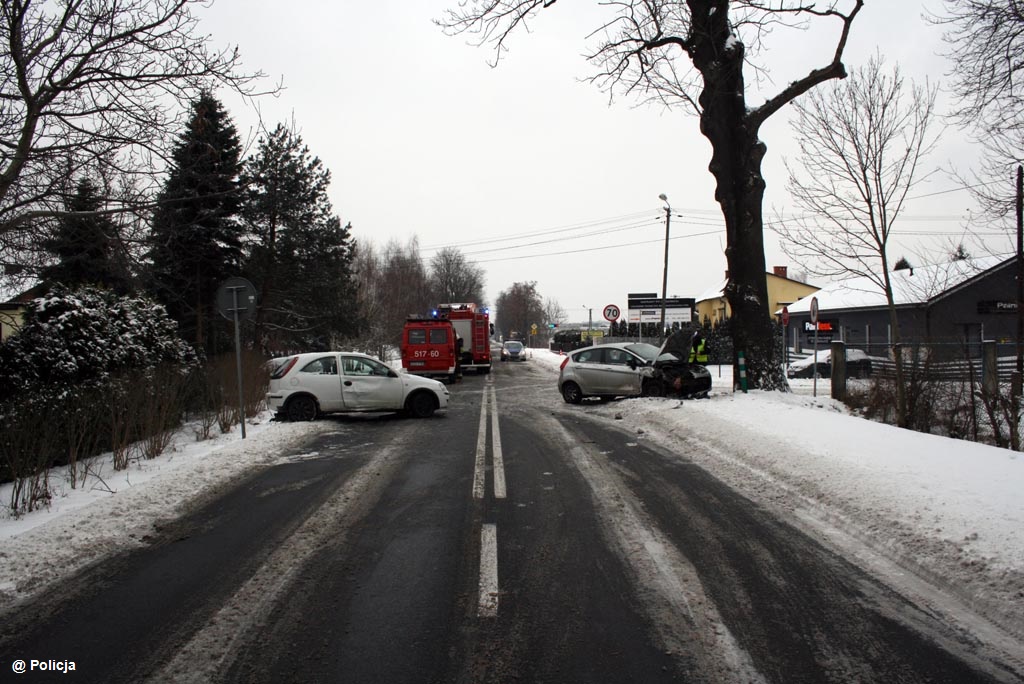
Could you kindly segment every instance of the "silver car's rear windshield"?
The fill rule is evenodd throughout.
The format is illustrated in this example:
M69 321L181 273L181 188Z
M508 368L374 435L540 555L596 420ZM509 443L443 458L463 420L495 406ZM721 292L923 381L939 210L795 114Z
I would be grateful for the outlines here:
M656 359L660 350L659 347L646 343L636 343L625 346L625 349L650 362Z

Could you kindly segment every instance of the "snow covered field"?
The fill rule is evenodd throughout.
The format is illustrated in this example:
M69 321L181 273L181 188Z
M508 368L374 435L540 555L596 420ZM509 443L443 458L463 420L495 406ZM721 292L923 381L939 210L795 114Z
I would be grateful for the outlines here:
M587 413L615 420L619 426L698 463L760 505L783 516L916 599L948 614L951 610L970 632L983 635L989 627L967 615L973 611L994 620L1020 641L1024 635L1024 458L1008 450L901 430L850 415L843 406L827 398L828 386L819 381L817 398L809 396L812 381L794 381L794 394L731 392L731 369L712 366L713 390L709 400L632 399L588 407ZM57 491L50 508L15 519L0 512L0 607L4 607L112 552L144 543L154 526L183 512L194 499L210 493L255 464L271 463L295 454L299 440L330 427L329 422L298 424L271 423L266 413L250 422L246 441L236 432L201 443L184 430L165 456L135 465L123 473L101 468L98 478L75 490L62 482L62 474L50 478ZM561 356L534 349L530 362L549 370L553 390ZM0 487L0 502L9 502L9 486Z

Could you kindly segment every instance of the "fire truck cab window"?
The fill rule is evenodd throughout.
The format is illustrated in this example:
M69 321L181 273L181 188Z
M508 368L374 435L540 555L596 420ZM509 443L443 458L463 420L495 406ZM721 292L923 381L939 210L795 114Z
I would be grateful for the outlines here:
M429 330L429 340L431 344L444 344L448 342L448 329L438 328Z
M408 340L409 344L426 344L426 330L419 328L415 328L408 331ZM431 331L432 335L435 331Z

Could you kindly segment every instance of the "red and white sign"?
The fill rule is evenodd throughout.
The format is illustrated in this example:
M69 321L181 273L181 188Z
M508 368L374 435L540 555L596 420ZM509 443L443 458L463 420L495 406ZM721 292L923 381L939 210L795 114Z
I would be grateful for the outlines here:
M789 314L788 307L784 306L782 310L781 321L784 326L788 326L789 320Z
M612 304L606 306L603 311L603 315L606 320L610 322L617 321L621 315L621 312L618 306Z

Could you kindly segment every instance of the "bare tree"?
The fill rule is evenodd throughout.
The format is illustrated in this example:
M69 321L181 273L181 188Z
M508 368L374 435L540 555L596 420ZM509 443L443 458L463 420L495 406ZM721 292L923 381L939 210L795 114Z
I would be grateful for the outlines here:
M1012 178L1015 166L1024 160L1024 94L1019 81L1024 72L1024 5L1004 0L945 0L946 15L932 17L935 22L946 27L944 39L948 46L952 67L952 87L958 98L954 116L964 127L972 129L985 152L979 168L966 182L983 208L992 216L1012 215L1015 203Z
M566 322L568 316L566 311L557 300L549 297L544 299L543 310L543 316L545 324L559 326ZM546 331L546 343L549 344L555 330L548 328Z
M560 305L558 301L549 297L544 300L543 311L543 315L547 323L562 324L567 320L567 314L564 308Z
M536 282L514 282L508 289L501 292L497 299L497 326L506 338L513 332L517 332L524 336L528 334L534 324L540 325L545 315L543 301L536 289Z
M807 214L778 224L784 251L814 275L829 278L859 276L867 279L884 292L888 306L892 340L899 345L901 338L891 275L894 265L889 244L910 190L929 174L921 172L922 160L934 147L938 136L933 131L937 87L906 85L897 67L886 74L882 57L876 57L845 81L810 93L794 105L795 114L791 125L800 150L799 162L791 166L787 160L790 193L796 206ZM906 399L902 360L898 353L895 357L897 394L897 416L901 426L906 424Z
M669 105L681 104L698 115L702 134L710 141L713 151L709 169L717 181L716 195L725 219L730 280L725 289L733 312L735 349L746 353L749 384L759 389L788 389L773 342L765 269L762 204L765 184L760 167L767 148L758 136L762 124L785 105L821 83L847 75L842 59L851 26L863 5L863 0L776 0L769 3L758 0L598 0L614 13L590 35L599 42L589 57L598 70L591 80L610 93L620 90ZM764 38L772 31L809 28L813 24L839 27L834 47L821 66L813 68L758 106L749 107L746 98L745 67L757 54ZM554 0L467 0L448 12L440 23L448 32L477 34L480 43L493 44L497 61L517 29L526 30L528 22L539 12L555 5ZM751 63L754 70L764 67Z
M454 302L472 302L482 307L486 305L484 298L484 270L477 264L469 261L459 249L454 247L445 247L431 258L430 264L429 287L435 304Z
M372 243L358 243L354 251L353 265L354 277L356 281L356 305L359 331L349 343L356 348L384 358L384 351L390 340L387 333L384 318L384 309L386 297L382 272L383 268L380 256Z
M221 85L250 96L259 74L241 75L237 51L209 49L210 38L199 31L192 7L205 5L207 0L124 0L114 3L103 0L5 0L0 5L0 205L0 249L32 248L34 228L41 220L66 213L65 203L82 177L106 178L105 187L117 194L105 198L103 212L120 212L145 202L175 133L181 130L189 109L182 105L194 99L199 91Z
M428 281L417 238L413 236L404 246L396 240L389 241L382 250L380 261L379 281L376 287L381 299L379 303L379 314L384 336L388 344L397 345L405 322L410 315L426 315L433 305L427 287Z

